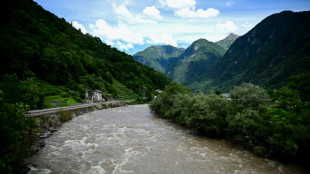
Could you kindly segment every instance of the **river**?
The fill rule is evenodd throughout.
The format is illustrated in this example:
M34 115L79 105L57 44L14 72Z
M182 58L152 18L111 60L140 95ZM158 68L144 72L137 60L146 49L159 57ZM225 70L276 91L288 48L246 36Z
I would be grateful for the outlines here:
M166 120L157 117L152 113L147 105L132 105L130 106L108 109L93 112L78 116L62 125L60 129L52 136L45 140L46 145L44 149L26 161L35 165L28 174L47 173L74 173L89 174L114 173L157 174L161 173L174 174L204 174L223 173L228 174L241 173L247 174L251 173L256 174L300 173L301 174L308 172L294 165L289 165L258 157L247 151L242 150L231 145L223 140L215 140L197 136L191 131L175 125Z

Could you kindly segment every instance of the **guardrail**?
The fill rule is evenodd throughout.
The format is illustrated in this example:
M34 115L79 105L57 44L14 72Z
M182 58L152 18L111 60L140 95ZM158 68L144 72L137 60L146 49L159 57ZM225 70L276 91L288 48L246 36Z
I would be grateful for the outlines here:
M108 101L100 103L84 104L77 105L64 107L52 108L47 109L35 110L28 111L25 115L27 117L34 117L42 115L50 114L55 113L61 111L66 111L70 110L86 108L98 105L107 104L113 104L121 102L126 102L128 101L120 100L116 100L114 101Z

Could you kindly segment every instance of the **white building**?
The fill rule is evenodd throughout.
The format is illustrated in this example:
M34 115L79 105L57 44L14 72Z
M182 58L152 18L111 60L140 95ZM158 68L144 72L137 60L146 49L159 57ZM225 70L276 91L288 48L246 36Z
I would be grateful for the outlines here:
M91 102L95 102L95 103L97 102L101 102L106 100L103 98L102 91L98 90L90 91L86 90L85 93L85 98L87 103Z
M102 102L103 101L102 98L102 92L100 90L96 90L92 92L92 101L95 102Z

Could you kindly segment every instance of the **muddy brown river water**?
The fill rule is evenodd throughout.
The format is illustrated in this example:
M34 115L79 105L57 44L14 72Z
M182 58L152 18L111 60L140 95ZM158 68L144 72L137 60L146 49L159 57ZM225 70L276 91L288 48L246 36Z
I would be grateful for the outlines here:
M304 169L297 166L285 164L270 160L258 157L247 151L242 150L231 145L223 140L214 140L196 136L193 132L175 125L166 120L157 117L152 113L147 105L134 105L97 111L81 115L62 125L62 127L49 138L45 140L46 145L44 149L27 161L35 165L28 174L47 173L64 174L71 173L92 174L111 173L160 174L164 173L171 174L213 174L217 173L234 174L276 174L280 173L295 174L299 173L301 174L309 172Z

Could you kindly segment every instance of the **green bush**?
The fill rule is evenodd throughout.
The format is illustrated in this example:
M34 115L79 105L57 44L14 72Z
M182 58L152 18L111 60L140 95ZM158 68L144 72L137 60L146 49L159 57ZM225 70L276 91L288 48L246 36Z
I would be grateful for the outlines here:
M106 104L102 104L102 109L107 109L107 105Z
M172 120L179 124L184 126L186 125L186 121L191 115L192 111L192 107L195 102L196 102L192 95L187 93L183 94L180 93L175 96L175 99L173 103L173 107L170 110L166 111L170 113L169 114Z
M211 94L209 95L198 95L194 96L194 101L195 101L191 108L191 114L186 120L186 124L187 126L195 129L201 131L207 135L211 137L221 137L225 135L224 130L227 124L225 120L228 112L229 112L230 104L229 100L222 98L215 94Z
M229 115L226 120L228 124L227 129L227 139L245 146L251 148L258 145L263 145L266 140L268 131L266 131L270 128L268 122L264 118L259 112L259 111L251 109L245 109L240 112L234 115Z
M165 88L156 98L157 99L152 100L150 104L150 108L161 116L166 117L171 117L170 110L173 106L173 104L178 93L179 94L189 94L191 93L189 89L176 83L173 83Z
M151 101L150 106L151 110L160 116L203 133L209 137L226 137L227 140L243 145L247 149L252 150L256 153L265 156L273 156L282 159L305 161L310 154L310 103L302 103L300 99L299 92L286 87L275 90L269 90L270 97L266 90L251 84L242 84L230 92L231 96L231 100L212 94L205 95L201 94L192 95L186 88L174 83L163 90L156 98Z
M72 119L72 115L70 111L59 111L55 114L60 116L60 120L62 123L68 121Z
M4 103L2 96L2 92L0 89L0 142L1 140L0 149L0 173L21 173L20 169L23 164L23 160L29 155L30 151L30 142L26 140L32 137L30 133L36 126L34 119L30 118L26 118L24 115L29 108L23 104L14 104Z
M242 110L243 108L247 108L258 109L266 107L271 101L271 100L266 90L258 86L254 85L250 83L244 83L239 86L238 86L233 90L230 93L231 98L233 101L233 107L237 109L238 109L238 111Z

